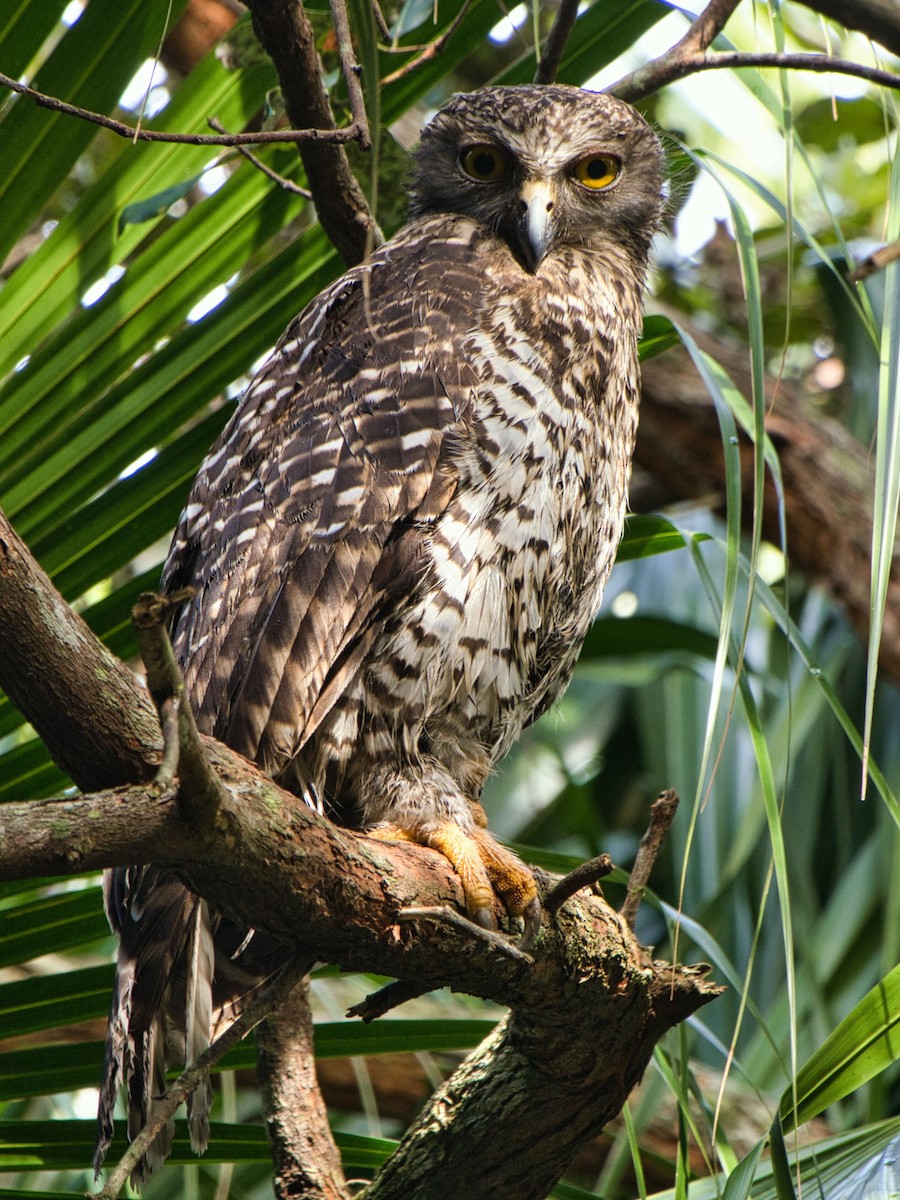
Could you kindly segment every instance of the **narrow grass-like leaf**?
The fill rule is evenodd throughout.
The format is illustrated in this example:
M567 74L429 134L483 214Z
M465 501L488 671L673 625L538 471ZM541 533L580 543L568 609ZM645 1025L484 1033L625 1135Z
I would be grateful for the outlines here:
M795 1157L800 1164L805 1196L810 1194L817 1200L856 1200L863 1195L893 1200L892 1192L886 1189L887 1171L878 1179L880 1164L896 1155L900 1135L900 1118L895 1118L803 1146ZM758 1163L756 1175L750 1193L753 1200L776 1200L777 1194L770 1161L764 1159ZM724 1180L720 1177L694 1180L690 1188L690 1200L720 1200ZM674 1189L669 1189L655 1194L650 1200L675 1200ZM875 1189L867 1193L861 1190L867 1183Z
M772 1174L778 1200L797 1200L793 1177L779 1117L776 1115L769 1132L770 1157L772 1169Z
M729 1176L725 1187L723 1200L748 1200L755 1175L766 1142L763 1138L745 1156Z
M36 739L32 739L6 752L2 757L2 771L0 775L0 803L12 800L38 799L62 792L71 782L51 761L43 744Z
M0 60L4 73L14 78L19 78L57 25L68 0L44 0L38 4L31 0L5 0L0 12Z
M873 515L871 584L865 716L863 730L863 752L861 794L865 797L868 779L867 765L874 712L878 662L889 583L894 560L898 507L900 500L900 265L895 259L886 268L884 274L885 300L879 352L879 381L876 444L875 494ZM900 171L897 164L895 146L887 234L888 241L896 240L900 235Z

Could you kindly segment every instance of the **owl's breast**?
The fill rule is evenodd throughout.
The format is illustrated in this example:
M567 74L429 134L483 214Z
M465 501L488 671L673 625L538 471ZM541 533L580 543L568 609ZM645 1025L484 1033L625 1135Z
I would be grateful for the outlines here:
M420 728L426 740L444 745L476 740L494 762L505 753L524 725L549 706L567 684L589 625L596 612L621 534L632 434L611 429L605 374L571 371L565 379L522 338L477 333L470 336L466 356L481 363L480 382L461 436L454 440L453 465L459 480L452 503L424 533L428 563L420 590L390 632L372 667L382 687L412 687L421 706ZM419 664L414 676L401 684L394 665L399 661ZM630 410L633 400L617 396L612 408ZM620 411L633 431L633 415Z

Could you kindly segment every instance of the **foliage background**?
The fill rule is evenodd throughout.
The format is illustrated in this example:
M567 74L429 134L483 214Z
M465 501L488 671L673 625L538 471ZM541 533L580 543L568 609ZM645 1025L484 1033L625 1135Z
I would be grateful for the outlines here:
M652 883L660 902L645 907L640 934L662 954L710 961L729 994L667 1040L621 1128L579 1161L556 1196L686 1194L687 1178L743 1163L748 1179L772 1118L824 1116L812 1136L827 1139L804 1168L827 1197L858 1196L867 1173L884 1191L899 1133L900 885L896 684L874 679L871 660L833 601L787 568L784 554L741 526L735 421L762 445L762 374L745 400L695 351L721 418L729 495L688 507L639 476L634 503L664 511L669 524L635 521L567 698L524 737L488 789L491 827L558 869L606 849L627 869L656 791L674 785L685 801ZM288 321L341 267L306 201L279 188L237 155L196 147L128 142L10 96L0 113L0 503L63 593L121 656L135 654L127 615L137 593L154 584L190 480L243 385ZM795 384L885 461L875 496L877 555L892 547L892 424L897 352L894 272L875 276L858 295L834 268L888 235L895 112L890 94L841 80L747 71L687 80L641 105L651 119L680 136L692 157L673 146L672 226L659 247L654 307ZM0 1100L0 1195L71 1193L85 1188L113 955L95 877L0 889ZM210 115L232 130L277 117L276 76L240 22L220 49L185 64L171 39L150 82L169 14L163 0L8 0L0 16L0 70L82 106L133 118L145 99L153 128L204 132ZM364 1177L387 1151L427 1087L484 1034L497 1012L467 997L435 994L368 1029L341 1018L375 982L322 970L315 986L322 1074L350 1176ZM553 11L517 7L507 28L495 0L470 0L445 53L380 88L379 218L389 233L401 220L405 149L426 116L453 90L532 78L534 35L545 36ZM223 1065L211 1152L196 1164L181 1138L173 1165L146 1189L147 1197L256 1197L270 1193L268 1157L246 1045ZM595 0L579 15L558 77L603 86L679 36L685 21L658 0ZM746 3L727 28L737 47L834 48L848 58L871 62L872 47L802 8ZM50 795L68 785L9 703L0 697L0 800ZM357 13L358 57L385 80L460 13L459 0L407 0L391 19L395 45L376 47ZM869 708L878 785L861 801L859 748L840 726L864 731ZM711 204L730 219L701 250L686 231ZM258 157L300 184L303 172L291 147L262 147ZM311 5L340 109L340 86L325 13ZM752 1195L791 1194L760 1166ZM720 1194L722 1181L691 1183L690 1197ZM728 1195L749 1194L738 1170ZM371 195L372 169L356 156ZM188 6L172 0L171 23ZM665 320L647 328L666 339Z

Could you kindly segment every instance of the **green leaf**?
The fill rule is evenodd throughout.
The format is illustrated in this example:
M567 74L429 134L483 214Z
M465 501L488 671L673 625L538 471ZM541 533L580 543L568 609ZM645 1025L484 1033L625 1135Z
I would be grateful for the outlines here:
M204 173L200 173L174 184L154 194L126 206L120 214L117 229L120 234L128 224L140 224L161 216L177 201L187 196L202 178Z
M142 142L135 145L117 144L115 159L33 254L20 264L0 292L0 380L76 309L86 286L129 257L148 234L146 228L131 225L116 235L120 207L202 170L212 154L209 147ZM275 75L271 67L230 72L213 55L209 55L187 78L163 112L146 127L164 131L207 132L206 118L213 112L229 128L241 129L259 106Z
M616 562L625 562L660 554L683 548L686 544L683 534L667 519L650 515L632 515L626 518L624 534L618 550Z
M900 1138L900 1117L888 1120L812 1143L801 1148L794 1158L800 1162L804 1191L819 1200L856 1200L864 1196L876 1200L894 1200L896 1174L892 1183L891 1176ZM756 1200L775 1200L778 1195L771 1161L759 1159L760 1142L748 1154L756 1163L756 1176L749 1194ZM690 1200L718 1200L722 1196L723 1176L692 1181L689 1193ZM655 1193L652 1200L675 1200L674 1190ZM740 1177L741 1187L745 1185L745 1177ZM726 1192L727 1200L733 1198Z
M40 90L87 109L109 113L144 59L156 51L165 18L163 10L142 0L91 0L78 21L68 30L39 72ZM99 130L96 125L36 106L19 96L0 120L0 161L7 164L0 178L0 211L4 212L0 232L0 262L66 176L74 163ZM177 19L187 0L172 0L172 19Z
M496 1022L487 1020L389 1020L370 1025L350 1021L318 1024L314 1028L316 1058L354 1057L401 1053L438 1053L471 1049L493 1030ZM102 1041L39 1046L0 1054L0 1101L64 1092L97 1085L104 1053ZM38 1009L14 1009L7 1033L53 1027L44 1023L52 1014L60 1024L103 1015L107 1012L112 989L111 967L95 968L92 976L85 972L71 972L61 978L60 989L71 998L71 1012L66 1012L46 996ZM224 1057L214 1072L255 1068L256 1061L255 1039L248 1038ZM0 1017L3 1013L4 995L0 988ZM36 990L32 988L27 994L33 1004Z
M44 0L39 5L32 0L5 0L0 12L0 61L4 73L13 78L20 78L28 65L49 36L56 28L68 0Z
M52 952L59 952L92 943L109 936L109 928L104 914L100 887L91 886L78 890L47 896L4 911L0 936L0 967L18 963Z
M645 361L680 343L680 335L670 319L660 315L649 315L644 318L643 330L638 347L640 361Z
M810 1120L900 1059L900 966L898 966L865 995L831 1033L821 1047L798 1073L796 1083L797 1108L794 1112L793 1089L789 1087L782 1097L779 1111L785 1131Z
M114 966L110 964L49 975L36 975L0 986L0 1025L5 1037L16 1037L100 1017L108 1012L114 977ZM55 1050L61 1052L68 1048L59 1046Z
M611 657L618 658L636 655L685 654L715 662L718 642L716 637L700 629L662 617L654 616L636 615L628 618L600 617L591 626L581 654L580 663Z

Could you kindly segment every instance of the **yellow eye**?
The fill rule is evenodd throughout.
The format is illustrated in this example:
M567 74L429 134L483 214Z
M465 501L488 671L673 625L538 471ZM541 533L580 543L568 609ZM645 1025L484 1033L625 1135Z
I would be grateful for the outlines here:
M506 173L507 161L505 155L498 149L489 143L473 145L461 153L460 163L463 170L470 178L480 182L491 182L499 179Z
M618 159L610 155L602 154L593 154L582 159L575 165L574 176L582 184L590 189L597 190L609 187L617 178L621 169L621 164Z

